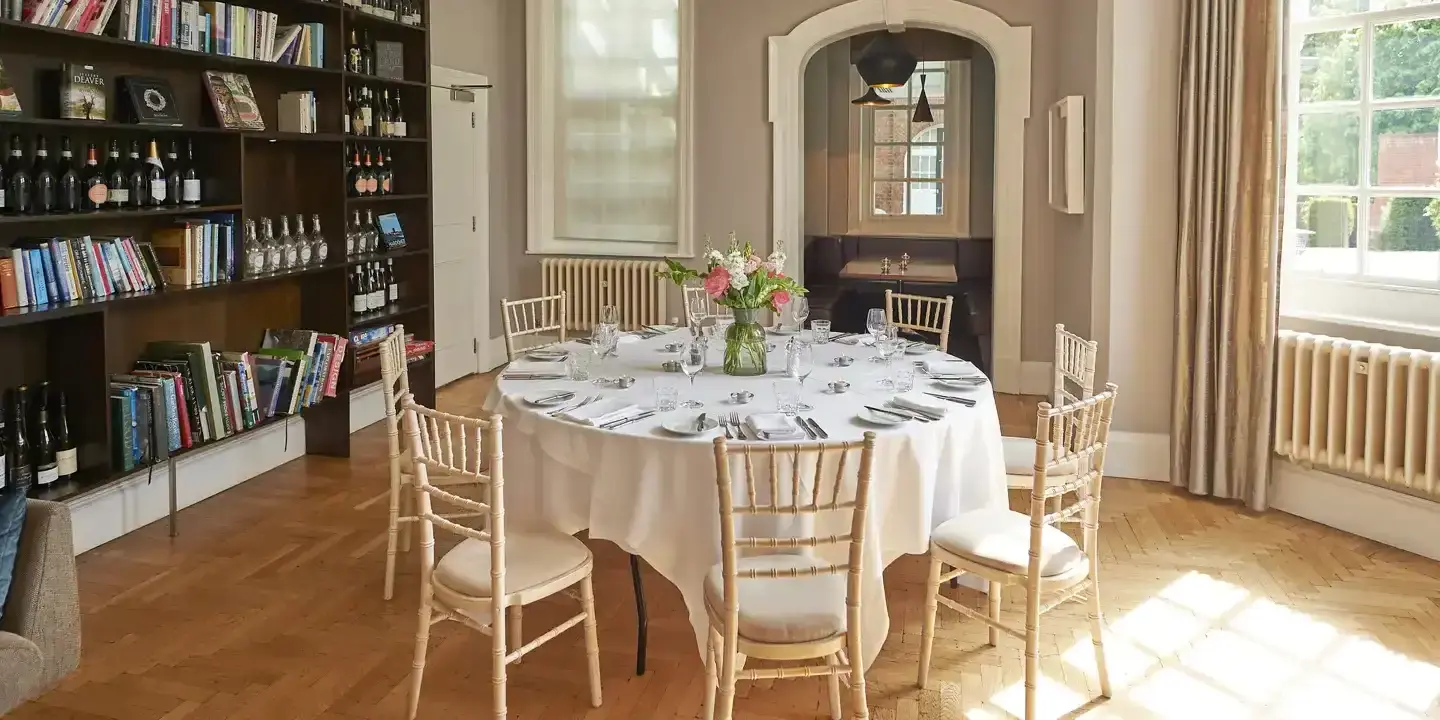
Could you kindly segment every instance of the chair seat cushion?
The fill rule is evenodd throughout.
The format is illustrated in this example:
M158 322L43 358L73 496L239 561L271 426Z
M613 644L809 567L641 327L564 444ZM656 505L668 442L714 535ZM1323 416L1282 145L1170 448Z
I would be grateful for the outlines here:
M750 641L781 644L815 642L843 633L846 627L846 579L844 574L829 574L792 578L736 578L739 600L738 635ZM738 559L738 571L807 568L827 564L814 558L798 555L768 555ZM715 565L706 576L705 601L712 619L721 625L726 617L724 593L723 565Z
M1035 460L1036 444L1033 438L1015 438L1006 436L1002 438L1002 443L1007 475L1021 475L1033 478ZM1048 471L1047 477L1075 476L1077 470L1076 463L1072 460L1068 460L1057 467Z
M591 564L591 554L583 542L569 535L540 532L507 532L505 536L505 591L507 596L523 594L528 590L544 587L583 572ZM491 547L488 543L468 537L444 555L434 567L433 581L459 595L471 598L490 598L492 594ZM558 590L571 584L567 583L553 588Z
M931 534L934 545L955 555L1004 572L1024 575L1029 570L1030 516L1005 509L986 509L967 512L948 520ZM1071 572L1087 561L1084 552L1065 532L1046 525L1042 530L1040 577L1053 577Z

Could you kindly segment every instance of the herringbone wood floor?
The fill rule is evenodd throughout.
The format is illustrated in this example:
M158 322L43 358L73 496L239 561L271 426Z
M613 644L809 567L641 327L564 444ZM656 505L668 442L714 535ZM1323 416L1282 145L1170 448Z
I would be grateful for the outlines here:
M347 462L306 457L183 512L180 538L170 540L159 522L80 558L85 647L82 668L59 688L12 714L14 720L252 720L400 718L411 657L417 572L404 561L396 601L381 601L384 542L384 440L378 425L360 433L356 455ZM1146 482L1107 480L1102 512L1102 578L1115 698L1099 703L1082 605L1068 606L1042 619L1045 716L1145 719L1352 718L1359 720L1440 718L1440 565L1277 512L1258 516ZM538 650L510 672L510 715L517 720L585 718L695 718L700 710L703 671L677 591L652 572L647 577L651 616L651 672L633 677L634 618L626 556L607 542L593 542L606 701L598 711L588 708L581 636L577 629ZM885 577L892 615L891 635L869 677L873 718L888 720L1009 717L1021 707L1021 645L1013 640L987 649L981 627L942 610L930 690L913 688L922 618L925 560L909 556L891 566ZM441 625L434 632L421 713L426 718L482 717L488 707L488 640L460 626ZM741 685L736 717L765 720L824 717L821 680L792 680ZM481 377L442 391L442 409L475 412L489 384ZM527 638L547 629L571 609L557 600L526 608ZM1008 433L1027 434L1034 405L1020 398L1002 398ZM1024 605L1021 591L1006 597L1011 619Z

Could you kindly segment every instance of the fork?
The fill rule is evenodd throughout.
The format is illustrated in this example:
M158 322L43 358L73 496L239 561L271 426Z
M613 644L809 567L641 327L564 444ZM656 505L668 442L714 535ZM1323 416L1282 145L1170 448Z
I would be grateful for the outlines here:
M733 427L738 440L747 440L741 427L740 420L738 412L732 411L729 416L728 421Z
M595 395L589 395L576 404L548 413L549 417L555 417L563 413L570 412L579 408L595 402L599 396Z

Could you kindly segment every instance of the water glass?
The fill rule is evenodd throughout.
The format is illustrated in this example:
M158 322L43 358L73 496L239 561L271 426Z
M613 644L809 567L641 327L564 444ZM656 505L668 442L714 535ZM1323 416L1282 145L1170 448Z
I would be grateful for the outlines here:
M899 393L909 392L914 389L915 373L915 368L912 364L906 363L901 363L894 366L891 374L892 388L894 392Z
M677 382L669 378L656 378L654 383L656 398L656 407L659 412L666 412L676 410L679 406L679 400L680 388Z
M580 349L569 352L565 362L568 378L573 381L589 381L591 370L595 360L595 351L591 349Z
M616 326L608 324L598 324L592 329L591 340L591 346L598 358L603 359L614 351L618 343L618 331Z
M814 337L814 341L819 344L826 344L829 342L831 330L831 320L815 320L810 323Z
M618 327L619 323L619 315L618 308L613 305L606 305L601 308L599 316L599 323L605 325L614 327Z
M808 318L810 309L808 299L804 296L798 295L791 298L788 309L794 328L798 330L804 328L805 320Z
M794 379L776 380L773 385L778 410L787 416L793 417L799 412L801 404L801 386L799 381Z

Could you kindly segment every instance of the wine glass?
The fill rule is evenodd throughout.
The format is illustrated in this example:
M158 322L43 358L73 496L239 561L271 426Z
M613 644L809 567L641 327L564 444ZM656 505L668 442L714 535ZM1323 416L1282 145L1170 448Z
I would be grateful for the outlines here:
M787 351L787 375L798 381L802 394L805 381L814 369L814 354L811 345L804 342L798 341L791 344ZM797 406L801 410L808 411L814 408L801 399Z
M810 309L808 299L804 296L797 295L792 297L789 304L789 314L793 322L793 327L798 330L803 328L806 320L809 316Z
M597 324L592 330L591 345L598 360L602 360L613 353L618 343L618 335L614 326L603 324Z
M688 344L681 354L680 362L682 370L690 380L690 397L681 403L681 407L690 408L696 408L703 407L703 403L694 399L694 380L706 365L706 344L700 341L695 341Z
M878 361L884 363L884 374L878 384L882 387L894 387L891 378L891 359L900 352L901 344L897 327L893 325L887 325L879 334L879 338L876 343Z
M613 305L606 305L601 308L599 316L599 323L605 325L618 328L619 322L619 315L618 308Z
M888 322L884 309L880 308L872 308L867 313L866 327L875 342L877 349ZM878 355L870 359L876 363L881 360Z

